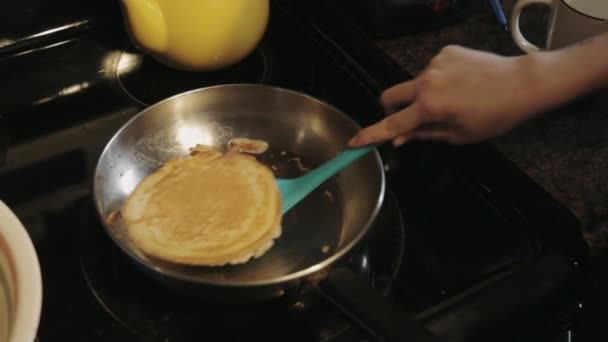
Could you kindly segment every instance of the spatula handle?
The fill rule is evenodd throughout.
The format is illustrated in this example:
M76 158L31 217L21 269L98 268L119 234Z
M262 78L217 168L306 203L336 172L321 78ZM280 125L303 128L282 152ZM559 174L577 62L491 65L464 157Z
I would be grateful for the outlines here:
M308 191L312 191L313 190L325 181L349 165L375 148L376 145L362 147L345 150L335 157L316 168L302 177L306 179L305 183Z
M349 149L342 152L337 156L304 175L294 179L279 179L277 180L282 196L283 213L287 212L296 204L325 181L349 165L375 148L378 145L372 145L359 148Z
M326 162L311 172L314 173L314 176L319 178L320 182L322 182L329 178L372 150L377 146L374 145L372 146L367 146L359 148L349 149L345 150L333 159Z

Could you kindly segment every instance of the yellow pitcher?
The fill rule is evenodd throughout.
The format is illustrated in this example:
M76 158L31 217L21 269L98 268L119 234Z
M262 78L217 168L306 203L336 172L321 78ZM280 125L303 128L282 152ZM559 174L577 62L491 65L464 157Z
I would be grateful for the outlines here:
M269 0L120 0L122 7L126 26L131 38L139 48L165 64L178 69L192 71L209 71L223 68L235 64L249 55L260 42L266 30L269 14Z

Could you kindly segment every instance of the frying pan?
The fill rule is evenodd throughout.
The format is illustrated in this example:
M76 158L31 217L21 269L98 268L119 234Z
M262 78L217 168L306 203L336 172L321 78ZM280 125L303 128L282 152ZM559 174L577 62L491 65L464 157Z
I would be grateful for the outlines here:
M360 129L356 122L335 108L310 96L291 90L258 84L230 84L197 89L168 98L145 109L126 123L107 144L98 161L94 179L94 198L98 213L109 236L134 263L155 279L178 291L186 291L204 299L225 302L265 300L299 292L307 285L320 290L341 308L348 307L358 317L370 315L370 306L361 302L362 297L380 304L377 310L386 316L390 310L393 319L405 318L395 314L395 308L388 308L388 303L344 268L334 267L367 234L383 202L385 190L385 178L380 154L375 150L362 157L318 188L283 216L282 234L269 251L259 258L240 265L217 267L199 267L179 265L148 257L137 249L127 237L119 212L123 203L139 182L170 158L187 155L191 146L203 144L224 150L231 139L236 137L265 140L270 148L256 158L274 170L277 177L286 178L298 176L335 156L345 148L345 142ZM401 328L377 327L386 336L404 336ZM420 331L407 331L407 336L420 335ZM362 317L368 320L378 317Z

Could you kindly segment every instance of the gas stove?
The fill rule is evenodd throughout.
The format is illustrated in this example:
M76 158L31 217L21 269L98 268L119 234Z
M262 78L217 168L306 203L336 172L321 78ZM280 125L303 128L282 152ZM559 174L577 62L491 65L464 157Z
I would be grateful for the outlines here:
M237 342L254 338L297 341L364 341L382 339L363 319L354 317L314 292L304 291L288 298L245 304L210 303L172 291L141 275L108 238L96 216L91 193L92 173L101 150L119 127L143 108L177 93L206 86L230 83L257 83L279 86L310 94L339 108L362 125L372 124L384 115L376 99L381 89L409 78L346 15L326 1L272 1L270 24L263 41L249 57L229 69L208 73L187 73L165 67L133 47L125 32L117 1L97 2L85 9L76 0L11 2L3 12L5 18L0 25L0 82L3 92L0 111L2 129L0 157L7 153L0 168L0 196L22 219L37 248L43 276L43 306L38 341L187 341L207 339ZM429 142L417 142L398 148L383 145L380 149L387 177L387 197L370 234L344 262L388 301L402 308L416 324L446 341L553 341L564 336L578 310L579 273L587 254L575 217L487 143L457 147Z

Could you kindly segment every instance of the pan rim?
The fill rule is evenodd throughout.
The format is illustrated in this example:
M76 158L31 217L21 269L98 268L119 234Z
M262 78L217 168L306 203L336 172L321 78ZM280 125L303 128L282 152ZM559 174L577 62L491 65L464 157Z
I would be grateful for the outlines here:
M314 265L277 277L267 279L250 281L212 280L187 275L164 268L155 267L121 242L112 232L104 216L98 196L98 176L101 166L101 161L112 144L130 124L141 116L163 104L191 94L219 88L241 87L246 88L266 88L270 90L281 92L302 97L327 107L358 129L362 128L356 121L335 106L314 96L299 91L284 87L264 84L248 83L228 83L217 85L201 87L176 94L154 103L136 113L119 128L107 142L96 161L93 177L93 196L96 213L106 233L120 249L138 264L147 270L172 279L208 286L228 287L239 288L265 286L274 286L304 279L308 276L314 275L321 271L327 270L351 251L366 236L373 225L384 203L386 187L386 178L380 153L375 147L372 152L378 168L380 177L380 189L372 211L364 225L350 242L342 246L334 253ZM216 266L219 268L228 266Z

